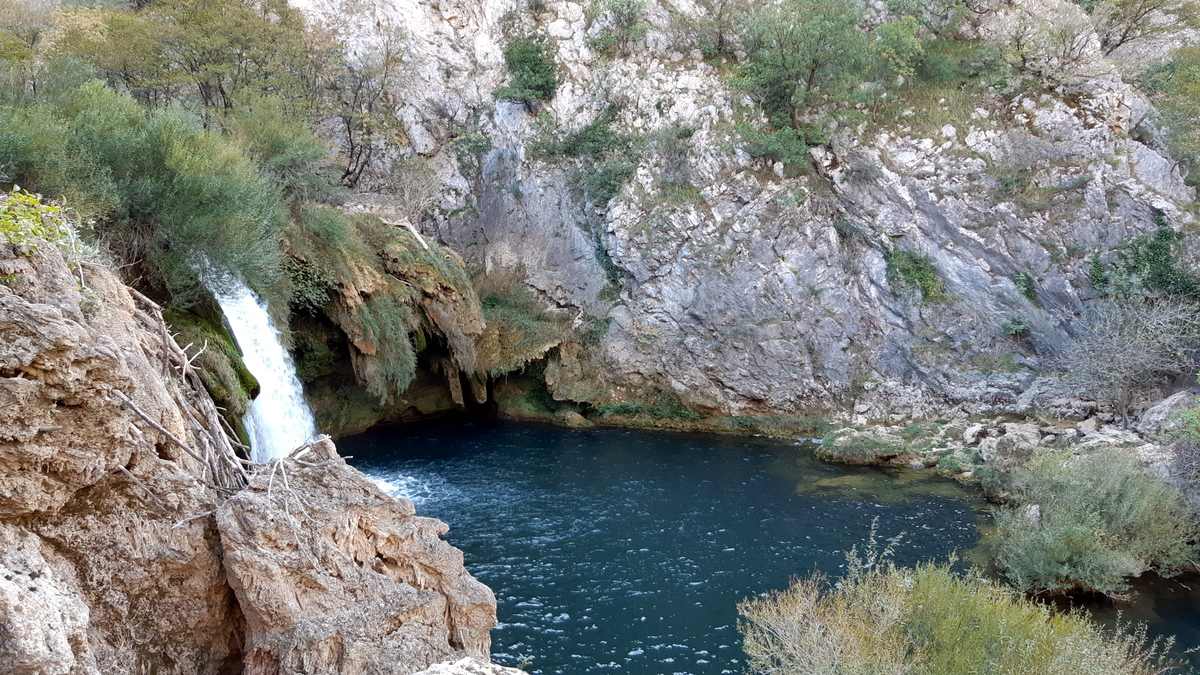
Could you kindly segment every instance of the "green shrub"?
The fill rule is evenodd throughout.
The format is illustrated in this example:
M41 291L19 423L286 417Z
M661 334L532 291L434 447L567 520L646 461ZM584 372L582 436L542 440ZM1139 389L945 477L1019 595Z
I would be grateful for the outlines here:
M636 172L637 164L628 158L618 157L611 157L585 168L576 174L576 183L582 190L589 202L601 207L605 205L620 192L624 185Z
M1084 590L1116 595L1127 589L1129 579L1152 570L1166 577L1195 566L1197 560L1193 542L1200 533L1190 510L1177 490L1148 474L1135 457L1114 448L1079 458L1056 452L1036 458L1013 475L1011 481L1015 505L997 513L996 526L986 543L995 567L1015 587L1027 593ZM1037 504L1038 515L1032 516L1026 504Z
M818 144L811 140L807 129L798 130L788 127L771 130L763 130L744 123L738 125L737 129L742 140L746 145L746 151L754 158L762 158L781 163L786 167L793 169L805 169L811 161L809 153L810 146Z
M558 85L558 81L554 59L545 41L531 37L519 37L510 42L504 52L505 63L509 74L509 83L496 92L497 98L521 102L530 105L553 98Z
M1118 293L1147 292L1181 297L1193 300L1200 300L1200 278L1177 260L1182 241L1182 236L1166 226L1161 226L1155 232L1138 236L1123 244L1118 250L1110 288Z
M282 101L273 97L265 97L254 100L233 112L225 121L226 129L244 151L257 162L264 171L275 179L287 194L303 200L330 199L335 193L334 183L323 174L331 151L316 136L306 123L286 114Z
M872 48L865 34L859 27L863 14L861 4L839 0L786 0L780 3L766 3L747 17L741 34L747 57L737 73L735 84L750 94L764 110L773 128L798 127L801 117L820 101L845 101L871 61Z
M929 257L916 252L899 249L893 249L885 255L889 283L898 289L917 290L924 302L933 303L946 302L949 298L939 273Z
M1146 675L1161 673L1170 665L1166 657L1172 642L1147 641L1144 628L1106 631L1079 613L1058 613L974 574L959 576L949 566L926 563L910 570L894 566L890 550L876 551L873 530L865 556L853 551L847 556L847 575L834 583L818 573L795 582L787 589L739 603L739 624L750 672L763 674L798 673L862 675L946 675L964 673Z
M1002 326L1002 329L1007 336L1015 338L1019 338L1028 336L1030 331L1029 323L1022 317L1009 317Z
M602 53L610 53L615 50L623 54L628 54L633 45L644 37L648 29L648 24L643 18L646 8L646 0L593 0L588 9L588 15L592 22L601 22L602 28L592 40L592 48Z
M69 223L62 207L52 204L44 203L39 195L31 194L15 186L10 193L0 193L0 234L8 243L26 247L35 246L37 240L56 242L67 236Z
M219 135L198 128L193 121L173 109L144 113L132 98L112 91L99 82L90 82L63 95L54 105L0 109L0 168L10 179L48 194L59 195L84 218L96 219L95 234L126 261L140 261L178 302L193 298L198 290L197 266L204 261L241 277L256 290L269 289L280 277L278 235L283 214L279 191L238 148Z
M336 282L325 269L300 258L289 256L284 260L284 269L288 277L291 290L290 307L292 312L307 314L313 316L319 316L329 302L336 287Z
M1150 69L1143 83L1157 105L1160 125L1164 128L1172 156L1187 169L1187 182L1195 186L1200 180L1200 47L1191 46L1178 49L1173 52L1169 61Z
M1016 274L1013 279L1014 284L1022 295L1031 302L1036 304L1038 297L1036 283L1032 275L1024 270Z

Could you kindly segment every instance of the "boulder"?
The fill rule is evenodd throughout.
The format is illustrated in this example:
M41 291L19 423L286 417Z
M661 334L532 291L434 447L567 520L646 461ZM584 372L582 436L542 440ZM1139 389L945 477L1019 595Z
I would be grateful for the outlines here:
M972 424L963 432L962 439L963 443L967 445L975 445L983 435L985 428L983 424Z
M1159 437L1170 433L1179 427L1180 423L1179 416L1183 411L1197 407L1200 403L1200 399L1195 392L1189 390L1178 392L1158 402L1143 412L1135 425L1138 432L1148 437Z
M345 464L327 438L315 444L299 459L276 463L257 472L248 487L222 504L216 513L228 579L246 620L244 671L250 675L273 673L388 673L417 671L434 663L469 656L487 659L497 610L493 593L464 570L462 553L439 538L449 529L439 520L415 516L411 502L385 495L371 481Z

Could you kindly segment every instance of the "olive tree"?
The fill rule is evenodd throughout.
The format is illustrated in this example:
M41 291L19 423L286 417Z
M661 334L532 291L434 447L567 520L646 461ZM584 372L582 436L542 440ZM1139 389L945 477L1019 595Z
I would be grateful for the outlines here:
M1197 348L1200 344L1200 308L1191 302L1169 298L1120 297L1098 301L1087 312L1083 328L1060 357L1060 366L1068 383L1078 388L1080 393L1111 404L1127 426L1130 410L1140 392L1161 379L1186 374L1197 365Z

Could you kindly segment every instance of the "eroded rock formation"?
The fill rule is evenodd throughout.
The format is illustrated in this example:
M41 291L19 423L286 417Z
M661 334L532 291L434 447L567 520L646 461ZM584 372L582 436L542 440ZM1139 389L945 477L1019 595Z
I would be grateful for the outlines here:
M464 571L462 553L439 538L448 528L440 521L415 516L412 503L384 495L374 484L346 465L326 438L291 463L256 474L249 487L222 504L218 514L226 571L246 621L246 673L310 672L395 673L395 664L427 664L447 659L460 652L487 659L490 646L489 632L496 620L496 601L490 590Z
M102 265L68 259L52 244L16 248L0 240L0 558L0 673L254 673L414 672L437 662L473 656L486 660L496 607L492 593L464 571L461 553L441 540L445 524L414 516L412 504L389 498L344 463L328 440L309 450L305 459L249 469L248 487L220 424L215 406L149 301L130 291Z

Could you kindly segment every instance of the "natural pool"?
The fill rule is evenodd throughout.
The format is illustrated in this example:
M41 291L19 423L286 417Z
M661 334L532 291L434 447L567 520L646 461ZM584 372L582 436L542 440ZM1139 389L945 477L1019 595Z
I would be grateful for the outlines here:
M539 673L709 674L742 672L735 604L746 596L786 586L790 578L817 569L838 575L847 549L863 543L874 520L881 538L903 536L896 555L901 564L943 559L975 546L983 504L972 492L926 474L840 467L817 461L803 445L763 439L602 429L578 431L529 424L457 422L379 430L339 441L339 449L353 464L393 491L413 498L420 514L441 518L452 525L447 539L464 551L468 569L497 593L500 625L493 633L493 660Z

